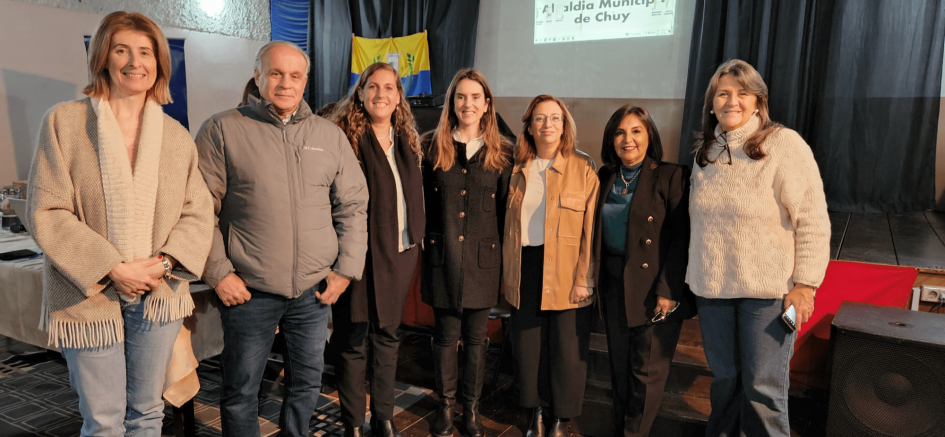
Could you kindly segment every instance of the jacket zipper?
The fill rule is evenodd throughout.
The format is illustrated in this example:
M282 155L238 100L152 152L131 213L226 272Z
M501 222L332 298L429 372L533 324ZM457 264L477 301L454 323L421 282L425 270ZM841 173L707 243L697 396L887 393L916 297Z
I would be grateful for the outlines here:
M303 176L301 162L301 156L299 150L295 148L295 154L297 159L298 179L298 187L303 199L305 196L305 185L303 180Z
M296 203L300 198L294 193L289 193L292 194L290 201L291 207L293 242L294 249L293 256L292 285L291 295L296 296L297 289L298 263L298 232ZM286 126L285 123L282 127L283 145L284 147L288 147L286 132ZM297 150L295 152L297 157L298 167L300 170L300 156ZM300 178L300 173L295 175L296 178ZM296 182L296 188L298 188L298 184ZM289 170L291 176L291 167Z

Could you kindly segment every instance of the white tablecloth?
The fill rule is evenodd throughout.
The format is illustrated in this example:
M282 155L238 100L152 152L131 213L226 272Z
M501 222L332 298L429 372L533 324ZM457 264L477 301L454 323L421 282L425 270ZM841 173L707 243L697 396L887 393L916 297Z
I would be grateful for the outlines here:
M198 361L220 354L223 346L222 326L217 306L218 302L210 288L204 284L198 283L190 286L195 305L194 314L186 319L175 346L174 356L168 370L165 397L171 403L178 406L195 395L199 387L195 371ZM39 329L42 295L42 279L43 257L0 262L0 334L31 345L53 349L49 346L47 333ZM22 249L28 249L41 252L32 238L26 233L14 234L3 228L0 232L0 253Z

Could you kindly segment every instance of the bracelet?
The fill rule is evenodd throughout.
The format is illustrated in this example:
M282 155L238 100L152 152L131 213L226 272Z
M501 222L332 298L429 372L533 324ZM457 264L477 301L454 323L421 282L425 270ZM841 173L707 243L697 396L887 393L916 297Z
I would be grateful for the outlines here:
M164 276L163 276L166 280L171 278L171 266L169 262L166 257L162 257L161 260L162 264L164 268Z

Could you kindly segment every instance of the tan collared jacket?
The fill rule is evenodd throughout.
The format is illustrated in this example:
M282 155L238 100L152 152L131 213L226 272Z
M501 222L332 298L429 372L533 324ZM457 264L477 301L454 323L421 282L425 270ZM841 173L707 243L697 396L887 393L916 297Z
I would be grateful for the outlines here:
M596 294L578 305L570 303L570 293L574 285L595 288L597 264L592 248L593 229L599 183L593 158L582 152L576 151L568 157L558 154L546 173L546 194L544 256L541 310L565 310L588 306L595 300ZM511 178L505 226L503 250L503 287L506 300L517 309L520 304L521 263L522 203L526 188L528 165L515 165ZM528 281L538 278L524 278Z

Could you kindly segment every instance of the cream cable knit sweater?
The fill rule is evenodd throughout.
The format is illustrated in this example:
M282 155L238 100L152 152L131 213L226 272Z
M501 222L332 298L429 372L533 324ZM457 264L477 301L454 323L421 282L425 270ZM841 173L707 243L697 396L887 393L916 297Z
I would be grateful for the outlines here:
M720 153L726 140L732 155L732 165L728 165L726 152L721 159L701 169L697 163L693 165L690 212L692 227L686 281L696 295L708 298L781 298L797 283L818 287L822 282L829 259L830 226L822 180L811 150L804 140L793 130L783 128L769 136L762 148L768 156L759 160L750 159L743 149L744 141L760 127L760 117L754 116L746 125L719 138L722 130L718 126L715 132L720 142L712 145L709 156L714 160Z

